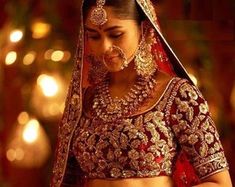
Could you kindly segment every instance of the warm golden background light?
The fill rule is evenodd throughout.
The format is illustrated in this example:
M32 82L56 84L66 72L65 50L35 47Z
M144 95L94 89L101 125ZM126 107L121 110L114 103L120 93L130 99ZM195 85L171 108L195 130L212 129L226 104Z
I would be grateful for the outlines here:
M32 35L33 38L38 39L43 38L47 36L51 30L51 25L47 23L43 22L39 22L41 21L33 23L31 29L33 34Z
M15 30L11 32L10 35L10 41L14 43L18 42L22 39L23 35L23 31L19 30Z
M5 63L6 65L10 65L14 64L17 59L17 53L15 51L12 51L8 52L5 59Z
M50 180L56 142L59 121L61 120L72 72L77 45L80 20L80 1L65 1L61 0L55 1L27 1L3 0L0 4L0 123L0 187L48 187ZM156 9L163 34L189 73L194 83L201 91L208 102L213 119L221 137L230 166L231 176L235 183L235 165L233 161L235 156L235 66L235 41L234 37L235 13L235 5L231 0L215 1L202 1L194 0L179 1L161 0L156 3Z

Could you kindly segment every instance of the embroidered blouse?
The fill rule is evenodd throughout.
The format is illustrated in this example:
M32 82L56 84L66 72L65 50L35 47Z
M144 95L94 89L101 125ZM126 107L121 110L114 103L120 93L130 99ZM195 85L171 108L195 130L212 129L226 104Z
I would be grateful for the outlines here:
M153 107L144 113L126 118L121 123L105 123L93 116L92 118L83 114L79 124L75 131L72 143L72 151L82 171L83 176L89 178L109 179L137 177L172 176L176 160L178 155L181 150L185 152L200 179L202 179L220 171L229 168L227 163L217 130L210 115L207 103L198 89L194 86L190 84L187 80L175 77L169 83L164 93Z

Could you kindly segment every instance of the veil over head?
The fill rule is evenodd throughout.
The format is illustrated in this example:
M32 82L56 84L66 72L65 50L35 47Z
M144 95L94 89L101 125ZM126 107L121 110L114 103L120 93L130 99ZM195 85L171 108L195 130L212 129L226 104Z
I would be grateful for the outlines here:
M84 42L84 33L83 12L81 7L81 22L78 42L76 54L74 60L75 61L68 93L63 114L62 119L59 125L57 145L56 152L56 157L54 162L53 173L51 184L52 187L57 187L65 185L66 181L72 180L72 176L76 175L76 178L80 173L73 173L74 166L75 162L70 157L70 146L73 134L76 127L79 123L82 111L82 96L83 86L84 78L83 80L84 70L84 53L85 49ZM187 72L173 51L168 44L161 32L158 22L155 10L150 0L135 0L145 14L147 18L157 33L163 47L169 59L173 71L177 76L188 79L191 83L192 82ZM82 0L82 7L85 0Z

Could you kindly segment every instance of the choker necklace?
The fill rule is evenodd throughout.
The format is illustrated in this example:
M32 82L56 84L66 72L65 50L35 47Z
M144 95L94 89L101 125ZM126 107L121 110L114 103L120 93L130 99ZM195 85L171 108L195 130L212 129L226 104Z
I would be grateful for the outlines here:
M106 122L111 122L115 121L120 120L122 121L124 117L126 117L134 113L145 100L145 99L150 97L152 91L156 84L156 80L154 79L154 75L148 78L150 79L145 79L141 77L138 77L136 82L133 86L128 93L121 98L116 97L112 98L110 94L109 87L110 78L107 75L106 79L99 84L96 89L96 94L93 101L93 111L95 116L102 120Z

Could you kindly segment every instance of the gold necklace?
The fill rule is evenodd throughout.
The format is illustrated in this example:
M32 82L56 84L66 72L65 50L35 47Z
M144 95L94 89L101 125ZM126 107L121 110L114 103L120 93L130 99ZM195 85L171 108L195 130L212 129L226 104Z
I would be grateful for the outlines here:
M98 118L106 122L112 122L118 120L122 120L123 118L128 116L134 113L145 100L150 96L153 89L156 83L156 80L154 79L154 75L147 79L140 77L138 77L136 82L125 96L121 98L116 97L112 98L110 94L109 87L110 78L108 77L101 83L97 86L96 91L97 91L93 101L93 107L94 115Z

